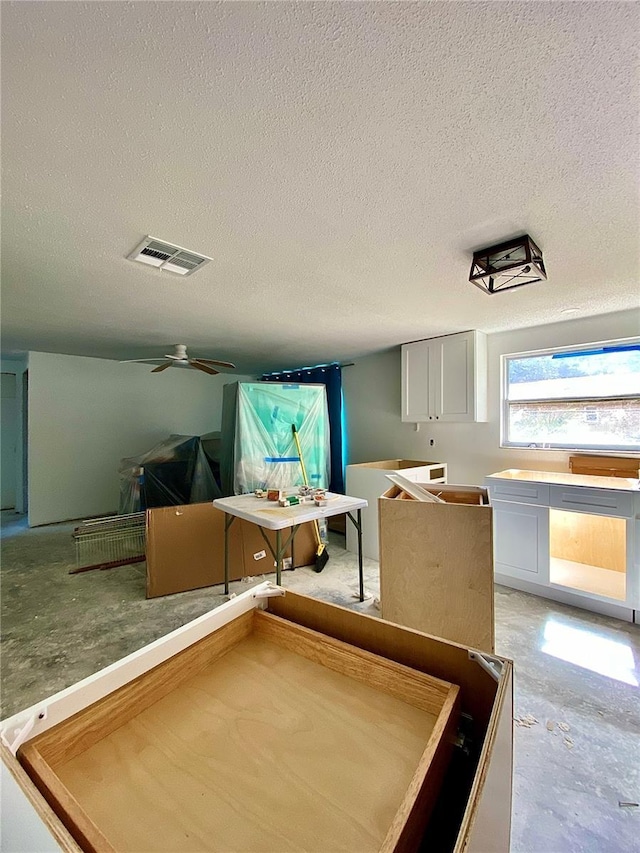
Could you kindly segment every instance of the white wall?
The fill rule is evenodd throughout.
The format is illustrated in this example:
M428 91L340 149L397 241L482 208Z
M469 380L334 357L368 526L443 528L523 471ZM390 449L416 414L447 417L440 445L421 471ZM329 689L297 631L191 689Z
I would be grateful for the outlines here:
M118 466L121 458L141 454L171 434L198 435L220 429L223 383L248 380L253 377L222 375L212 377L199 372L174 368L159 374L151 374L151 365L121 364L115 361L36 352L29 353L29 524L33 526L64 520L117 512L119 496Z
M422 423L417 433L413 424L401 423L401 365L399 349L361 359L342 372L348 436L348 461L355 463L390 458L407 458L427 461L448 462L449 482L481 484L485 475L508 468L538 469L568 471L568 452L500 448L500 355L567 345L581 344L640 335L640 311L635 310L491 335L488 339L488 423Z

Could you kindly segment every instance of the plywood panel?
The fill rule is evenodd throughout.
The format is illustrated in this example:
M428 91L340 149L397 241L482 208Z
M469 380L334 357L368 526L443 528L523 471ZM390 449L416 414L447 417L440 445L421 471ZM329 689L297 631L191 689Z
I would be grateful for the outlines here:
M551 583L615 599L621 601L626 600L626 573L610 570L580 562L576 562L552 557L550 561L550 579Z
M424 503L381 498L379 502L381 551L380 556L380 583L382 616L387 620L473 647L492 652L494 648L494 627L492 513L490 506Z
M28 769L31 776L37 780L47 802L49 802L85 853L116 853L115 849L89 815L85 812L77 799L60 781L59 775L43 757L38 750L31 748L23 754L23 762Z
M75 715L24 744L19 751L19 756L27 761L32 750L38 751L53 766L80 754L123 724L133 715L140 712L169 693L208 664L225 654L251 632L253 624L253 611L249 611L196 643Z
M474 781L454 853L508 853L511 849L510 841L512 798L513 724L514 703L513 696L513 665L509 662L504 665L491 719L487 731L479 763L479 770Z
M589 475L628 478L640 478L640 459L636 458L604 456L578 456L569 456L569 465L571 473Z
M623 478L612 476L598 476L569 473L544 471L536 471L517 469L509 469L486 476L491 484L498 480L521 482L546 483L571 486L580 486L621 491L637 491L639 483L637 478Z
M468 649L462 645L401 627L393 623L303 595L288 591L286 596L269 599L268 606L271 612L341 640L460 686L461 690L461 709L472 717L471 726L475 738L483 740L494 706L498 686L492 677L475 662L469 658Z
M482 748L472 789L455 849L456 853L469 850L475 853L508 853L510 846L513 744L513 663L507 660L502 662L502 674L498 683L469 656L467 649L460 645L400 627L391 623L295 593L287 593L286 597L269 600L269 609L285 617L403 663L453 681L461 687L461 710L470 715L470 728L476 741Z
M551 509L549 515L550 553L551 557L591 565L618 572L626 572L626 519L613 517Z
M29 805L33 808L35 812L52 836L52 845L57 844L63 853L82 853L82 850L71 835L59 821L55 813L34 786L25 770L4 743L0 739L0 758L7 771L24 794L26 801L24 806L18 804L8 791L3 788L2 795L4 808L10 804L18 807L13 815L15 820L18 813L24 822L23 826L19 823L13 830L21 833L21 840L24 845L27 839L33 839L32 833L36 834L39 840L40 833L38 825L34 827L29 812ZM12 835L8 831L6 837L3 832L3 842ZM42 849L39 845L33 848Z
M299 850L378 850L410 785L436 723L436 717L369 686L329 670L267 640L250 636L223 657L85 752L57 769L62 780L118 851L157 850L280 851Z
M450 684L364 651L318 632L292 624L272 614L256 612L254 634L261 636L322 665L390 694L423 710L438 714L451 688Z

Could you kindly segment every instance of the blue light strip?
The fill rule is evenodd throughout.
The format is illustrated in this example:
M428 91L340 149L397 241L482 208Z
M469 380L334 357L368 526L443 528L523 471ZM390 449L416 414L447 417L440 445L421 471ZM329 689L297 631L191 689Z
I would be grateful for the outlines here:
M341 367L340 366L339 362L333 362L329 363L323 363L312 366L308 366L292 369L274 371L273 372L262 374L266 376L280 376L283 374L292 374L300 372L313 370L319 368Z
M608 346L585 351L575 351L556 353L552 355L552 359L556 359L587 356L594 355L600 355L608 353L630 351L636 351L640 350L640 344L628 344L624 345Z

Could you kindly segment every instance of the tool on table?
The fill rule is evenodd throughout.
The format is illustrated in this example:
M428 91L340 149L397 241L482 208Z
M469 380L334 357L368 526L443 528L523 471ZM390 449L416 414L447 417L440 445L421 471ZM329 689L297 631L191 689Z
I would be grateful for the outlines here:
M314 568L317 573L321 572L326 565L329 559L329 555L325 545L321 539L319 527L317 519L314 519L313 522L317 546L315 563ZM296 446L300 462L304 485L309 486L306 469L304 463L298 433L295 424L292 424L292 433Z

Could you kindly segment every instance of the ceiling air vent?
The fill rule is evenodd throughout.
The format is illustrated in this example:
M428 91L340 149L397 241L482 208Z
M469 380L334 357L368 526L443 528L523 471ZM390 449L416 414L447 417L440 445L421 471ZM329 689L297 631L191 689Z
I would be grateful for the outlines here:
M147 236L127 258L147 264L166 271L181 275L189 275L202 267L212 259L175 245Z

